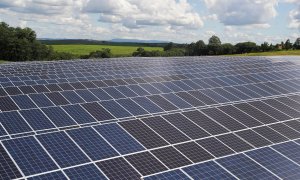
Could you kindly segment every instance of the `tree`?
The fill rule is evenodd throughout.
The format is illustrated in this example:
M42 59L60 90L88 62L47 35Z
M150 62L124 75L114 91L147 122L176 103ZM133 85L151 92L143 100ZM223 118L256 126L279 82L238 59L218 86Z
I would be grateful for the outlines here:
M214 35L209 39L208 48L208 54L211 55L218 55L222 53L222 48L220 38Z
M164 51L166 51L170 50L175 47L174 43L171 42L169 43L164 47Z
M270 47L268 43L266 42L265 42L262 44L261 45L260 49L261 47L261 51L265 52L270 50Z
M200 56L203 55L207 55L207 46L204 42L203 40L200 40L196 42L194 48L194 55Z
M11 27L7 24L1 21L0 26L0 47L1 51L0 55L0 59L11 61L20 61L43 60L49 60L51 56L52 53L54 53L53 49L41 44L41 43L37 41L36 37L36 33L31 29L29 28L25 28L23 29L18 27L16 28Z
M284 45L286 50L292 49L293 46L289 39L287 39Z
M252 42L243 42L241 43L237 43L235 46L236 48L236 52L239 54L254 52L256 52L258 48L257 47L256 43Z
M297 38L293 46L295 49L300 49L300 38Z
M222 50L223 50L222 54L234 54L236 51L235 47L231 44L229 43L224 43L226 44L222 44Z

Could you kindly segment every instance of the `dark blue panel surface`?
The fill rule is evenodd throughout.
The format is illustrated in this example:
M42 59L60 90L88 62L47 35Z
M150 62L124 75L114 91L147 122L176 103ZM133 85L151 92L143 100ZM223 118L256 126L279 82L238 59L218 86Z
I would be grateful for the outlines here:
M36 140L34 137L25 137L27 138L22 138L5 141L3 143L6 148L10 153L13 158L22 171L26 176L44 172L54 170L58 168L56 165L48 155L46 152Z
M112 100L113 101L106 101L100 102L101 105L117 118L122 118L132 116L130 113L117 103L116 102Z
M118 152L119 152L122 154L126 154L135 152L139 151L144 150L144 149L141 144L140 144L131 136L117 124L113 123L111 124L96 126L94 127Z
M20 95L16 96L12 96L12 98L16 103L20 109L25 109L36 108L36 106L32 101L27 95Z
M87 154L91 159L95 160L99 160L115 156L119 155L94 129L90 128L82 128L80 129L76 129L68 131L68 133L74 140Z
M224 158L217 160L218 164L219 163L225 168L232 173L237 177L241 179L278 179L278 178L265 169L255 162L249 158L242 154L238 154L240 155L236 155Z
M227 180L233 180L237 179L230 174L224 169L213 161L211 161L204 163L191 166L182 169L184 170L188 175L194 179L209 180L213 179L218 180L218 179Z
M75 103L81 103L85 102L82 98L73 91L64 91L60 93L70 102L74 104Z
M31 94L29 95L31 99L35 102L38 107L45 107L54 106L54 104L43 94Z
M55 128L54 124L43 114L41 110L37 109L32 109L30 110L24 110L20 111L21 114L34 130L39 130Z
M60 127L67 126L76 125L75 121L70 118L60 107L53 107L49 108L43 108L42 110L56 126Z
M103 180L107 179L94 164L87 164L89 165L85 165L68 169L64 170L68 177L73 180L84 180L82 179L89 180Z
M79 124L81 124L95 122L97 121L86 111L79 105L70 105L68 106L64 106L63 109Z
M146 177L143 179L148 180L179 180L177 179L183 180L187 180L191 179L180 170L172 170L174 171L170 171L155 175Z
M89 162L89 160L85 155L76 145L64 132L55 132L57 133L53 133L45 134L37 136L38 139L45 148L49 153L55 160L59 165L61 167L65 167L72 166L78 164Z
M32 131L32 130L26 122L19 114L18 112L14 111L12 112L4 112L0 113L0 122L8 132L10 134L15 134L19 133L28 132Z
M300 166L291 161L277 152L268 147L266 148L260 149L252 151L245 153L248 155L256 161L271 171L275 174L284 179L299 179L300 177Z
M117 102L132 114L136 116L141 115L148 114L148 112L146 111L140 106L132 100L130 99L119 99L121 100L117 100Z
M67 180L67 177L60 171L57 171L49 173L36 176L29 178L27 179L30 180Z

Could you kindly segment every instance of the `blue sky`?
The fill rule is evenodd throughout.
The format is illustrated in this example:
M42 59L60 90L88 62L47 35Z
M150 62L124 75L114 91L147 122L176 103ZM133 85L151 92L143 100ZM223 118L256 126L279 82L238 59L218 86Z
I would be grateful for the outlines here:
M12 26L31 27L37 32L39 38L70 38L108 40L115 38L146 39L170 41L184 43L188 43L199 40L207 41L210 36L215 35L219 36L223 42L227 42L234 43L244 41L253 41L259 43L266 41L273 43L284 41L289 38L293 42L298 37L300 37L300 0L163 0L62 0L0 0L0 21L4 21L8 23Z

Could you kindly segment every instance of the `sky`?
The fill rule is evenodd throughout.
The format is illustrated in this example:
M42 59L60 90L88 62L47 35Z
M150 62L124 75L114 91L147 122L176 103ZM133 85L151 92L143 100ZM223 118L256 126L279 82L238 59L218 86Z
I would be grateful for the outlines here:
M12 26L29 27L35 30L39 38L93 39L98 40L108 40L117 38L170 41L180 43L189 43L201 40L207 41L213 35L217 35L223 43L234 43L248 41L252 41L258 43L262 43L266 41L270 43L279 43L288 39L294 42L300 35L300 0L0 0L0 20L5 22Z

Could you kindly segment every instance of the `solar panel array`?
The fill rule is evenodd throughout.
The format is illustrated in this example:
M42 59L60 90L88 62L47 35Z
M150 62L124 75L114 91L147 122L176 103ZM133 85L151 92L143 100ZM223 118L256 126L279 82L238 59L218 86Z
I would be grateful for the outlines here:
M300 93L300 66L292 62L253 57L187 57L185 58L128 58L122 59L17 63L4 64L0 66L0 179L150 179L300 179Z

